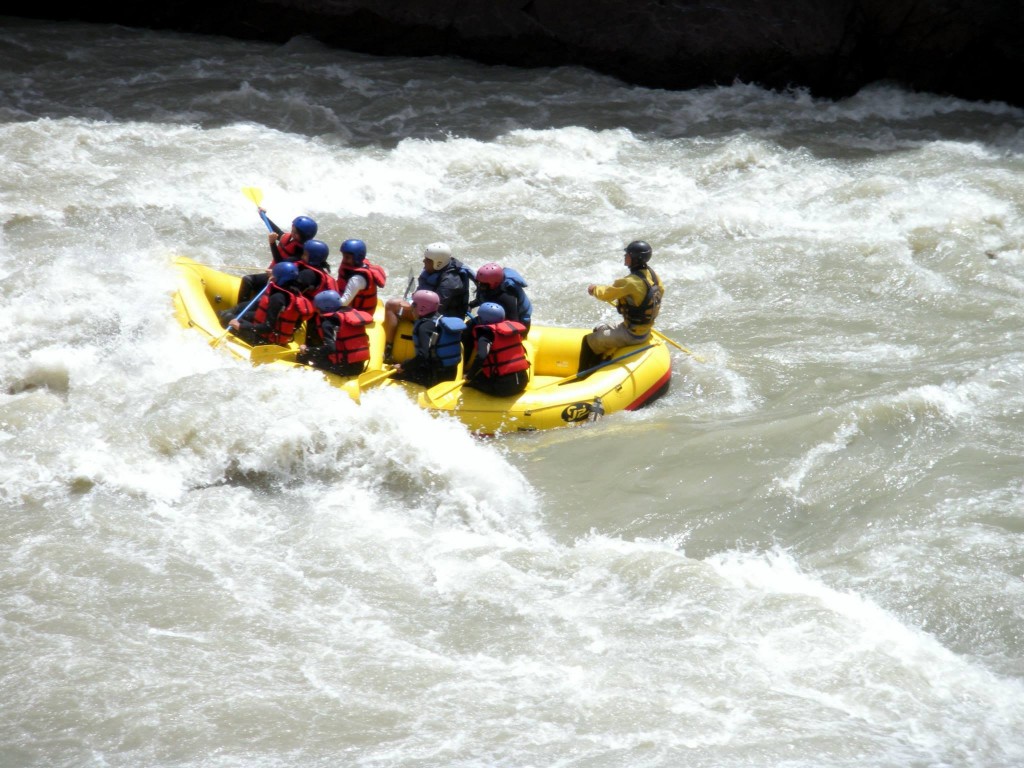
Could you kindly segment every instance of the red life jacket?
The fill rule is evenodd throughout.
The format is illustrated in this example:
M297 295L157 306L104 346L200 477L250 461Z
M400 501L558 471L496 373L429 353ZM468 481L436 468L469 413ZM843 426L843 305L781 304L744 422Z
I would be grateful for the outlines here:
M295 236L289 232L281 235L276 243L278 251L281 257L281 261L298 261L302 258L304 251L303 243ZM274 263L280 263L276 259Z
M377 302L377 289L384 286L386 282L386 274L382 267L365 259L362 266L349 268L343 265L339 265L337 284L337 289L339 293L343 294L348 281L353 275L361 275L366 283L366 288L357 293L350 305L354 308L371 314L376 310Z
M344 309L340 311L321 315L319 321L321 325L326 318L335 318L339 324L336 336L334 352L328 354L328 359L332 365L344 365L368 360L370 356L370 342L365 327L374 321L372 315L366 312L355 309Z
M335 280L332 276L325 272L304 262L298 262L300 273L307 270L316 274L319 280L317 284L308 288L303 291L303 295L311 299L321 292L328 290L337 290L337 284Z
M253 322L257 326L261 325L266 321L269 302L271 294L275 292L283 294L288 298L289 302L278 315L275 326L264 338L271 343L282 345L286 345L291 342L297 329L303 321L313 316L315 310L313 304L306 297L296 295L290 291L281 288L274 283L270 283L268 291L261 297L257 306Z
M484 328L490 329L495 335L488 355L483 362L481 373L484 377L491 378L526 370L530 367L525 348L522 343L525 326L519 322L507 320L488 325L477 325L473 327L474 345L478 339L480 331Z

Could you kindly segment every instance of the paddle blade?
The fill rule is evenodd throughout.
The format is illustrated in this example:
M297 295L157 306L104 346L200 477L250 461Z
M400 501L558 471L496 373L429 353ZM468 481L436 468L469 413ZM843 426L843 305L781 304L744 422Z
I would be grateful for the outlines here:
M432 405L438 405L440 400L446 398L452 393L462 388L464 382L461 378L453 382L443 382L426 390L424 394L428 402Z
M395 369L389 369L380 371L368 371L359 375L357 382L360 389L364 389L375 385L383 381L391 376L395 373Z
M241 192L249 199L259 208L263 198L263 193L261 189L256 187L243 187Z
M294 360L299 350L273 344L253 347L250 354L250 359L253 364L263 364L281 360L290 359Z

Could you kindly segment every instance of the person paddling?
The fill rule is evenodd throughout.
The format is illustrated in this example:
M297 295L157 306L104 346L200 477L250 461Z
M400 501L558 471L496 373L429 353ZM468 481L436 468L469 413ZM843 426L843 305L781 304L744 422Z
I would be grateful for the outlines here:
M272 260L270 266L263 272L246 275L242 277L235 306L219 313L222 326L226 327L229 321L237 316L268 283L273 265L284 262L297 262L303 259L304 244L315 237L318 227L316 221L309 217L302 215L293 219L290 232L286 233L276 224L266 216L265 210L260 206L259 210L271 231L268 236Z
M281 262L272 268L268 291L262 295L254 308L241 317L233 318L228 324L228 328L237 336L252 345L272 344L288 345L303 322L311 317L315 311L311 302L301 294L298 282L299 268L294 262Z

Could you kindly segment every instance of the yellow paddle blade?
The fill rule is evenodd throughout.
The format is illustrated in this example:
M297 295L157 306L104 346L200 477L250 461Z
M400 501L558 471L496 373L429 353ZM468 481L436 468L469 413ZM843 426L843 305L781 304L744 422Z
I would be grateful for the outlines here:
M253 347L250 354L250 359L253 364L262 364L284 359L294 359L299 350L278 345L269 344Z
M446 398L457 390L461 390L464 382L461 378L457 378L455 382L443 382L428 389L423 393L428 403L432 406L438 407L442 399ZM449 408L453 407L457 402L457 400L448 405Z
M247 197L259 208L263 198L263 193L261 189L256 187L242 187L242 193Z
M367 388L372 386L388 378L395 373L395 369L377 371L368 371L360 374L357 381L360 389Z

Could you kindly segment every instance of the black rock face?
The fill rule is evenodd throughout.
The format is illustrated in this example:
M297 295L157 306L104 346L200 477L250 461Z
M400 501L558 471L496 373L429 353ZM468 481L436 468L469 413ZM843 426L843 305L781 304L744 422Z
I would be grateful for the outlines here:
M871 81L888 80L913 89L968 98L1024 104L1024 0L646 0L291 0L229 0L201 3L196 0L165 0L159 3L116 4L101 1L66 8L49 4L24 5L19 14L39 18L72 19L282 42L297 35L309 35L328 45L379 55L455 55L487 63L521 66L582 65L639 85L675 89L741 81L773 88L805 86L816 96L848 96Z

